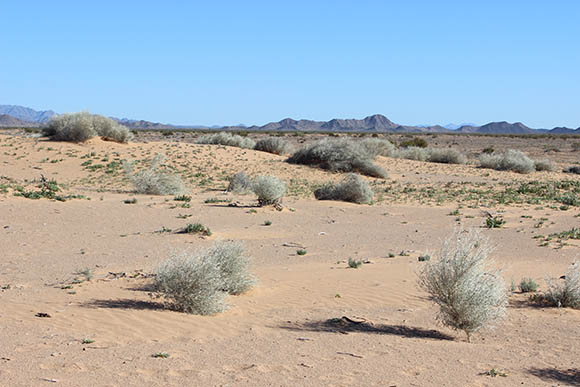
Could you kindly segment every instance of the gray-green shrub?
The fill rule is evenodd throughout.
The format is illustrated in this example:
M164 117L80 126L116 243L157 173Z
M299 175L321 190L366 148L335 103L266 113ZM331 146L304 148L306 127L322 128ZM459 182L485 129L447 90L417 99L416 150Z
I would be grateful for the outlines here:
M488 239L475 229L465 230L458 229L452 236L445 240L439 254L439 259L426 262L424 267L419 277L419 286L429 293L430 297L440 308L438 317L442 323L456 330L463 330L466 334L469 342L472 333L486 327L492 327L493 323L502 318L506 314L507 296L506 287L500 272L488 269L489 255L492 250Z
M525 174L533 172L536 168L533 160L520 151L510 149L502 154L481 154L479 159L481 167L490 169L512 171Z
M323 186L314 192L316 199L321 200L337 200L362 204L371 203L373 199L373 192L368 183L357 174L350 173L345 176L343 180L337 184L330 183Z
M43 135L47 136L56 141L61 141L84 142L96 136L100 136L107 140L125 143L132 139L133 136L129 129L113 120L103 116L91 114L87 112L79 112L81 113L64 114L53 117L43 129Z
M228 192L241 193L251 191L252 185L250 178L246 173L242 171L235 174L230 180L227 190Z
M224 132L218 132L220 133L209 134L201 137L197 139L196 144L207 144L222 145L242 148L249 149L253 149L256 144L252 139L238 135L234 135L230 133Z
M519 290L523 293L532 292L536 292L538 288L538 284L531 278L522 278L519 285Z
M135 172L133 163L124 162L123 165L127 176L133 184L135 188L135 192L142 194L161 195L172 195L179 194L185 191L185 187L183 182L179 176L163 170L161 166L164 160L164 155L157 154L154 158L151 164L148 168Z
M438 163L457 164L465 164L467 160L466 156L462 153L454 149L446 148L428 148L427 150L428 152L427 161L432 162Z
M229 294L237 295L249 290L256 281L249 271L250 258L242 244L232 241L218 241L210 248L192 253L186 251L176 255L160 265L155 276L155 290L168 301L174 309L193 314L209 315L221 312L228 308L224 298Z
M386 172L380 167L372 163L377 154L372 152L355 140L342 138L340 139L329 139L325 138L301 149L294 153L287 161L288 163L316 166L322 169L339 172L357 172L368 176L384 178L387 176Z
M252 184L252 190L258 197L258 202L260 206L269 205L280 205L282 198L286 193L287 187L285 183L276 177L267 175L265 176L259 176L255 178Z
M429 154L427 149L419 147L409 146L411 147L401 148L396 150L393 156L397 158L412 160L421 161L427 161Z
M274 154L281 155L291 153L292 149L289 143L285 140L281 138L275 137L268 137L270 138L261 139L257 141L254 147L255 150L266 152Z
M538 160L534 160L534 166L536 171L554 171L555 167L552 162L548 159L542 159Z
M562 307L580 308L580 262L575 262L570 267L565 276L563 283L556 283L549 281L549 288L543 298L549 304L553 306Z
M392 157L395 151L395 146L389 141L385 139L371 138L365 138L359 141L359 143L366 151L370 158L374 158L378 156Z

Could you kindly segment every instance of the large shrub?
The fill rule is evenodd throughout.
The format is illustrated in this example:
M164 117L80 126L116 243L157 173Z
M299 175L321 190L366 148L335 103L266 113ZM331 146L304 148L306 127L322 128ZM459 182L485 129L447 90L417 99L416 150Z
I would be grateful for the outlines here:
M386 172L380 167L372 163L377 154L369 152L368 148L353 139L323 139L301 149L294 153L287 161L288 163L316 166L327 170L341 172L358 172L368 176L384 178L387 176Z
M98 115L93 115L87 112L79 112L81 113L65 114L53 117L43 129L43 134L57 141L61 141L84 142L95 136L100 136L107 140L125 143L133 138L132 133L124 126L109 118Z
M290 153L292 148L289 143L285 140L280 138L274 137L270 137L268 138L262 139L256 142L254 149L260 151L276 154L278 155L282 155Z
M251 190L252 186L251 181L249 177L244 171L234 174L230 180L227 190L228 192L241 193L247 192Z
M161 195L173 195L181 193L185 191L185 187L183 182L180 177L163 169L162 166L164 159L163 155L158 154L154 158L148 168L135 172L133 163L124 162L125 173L135 187L135 192L142 194Z
M373 192L368 183L359 176L360 175L350 173L346 175L344 179L337 184L328 183L314 192L316 199L321 200L337 200L363 204L371 203L373 198Z
M456 330L463 330L466 334L469 342L472 333L490 326L505 315L507 302L507 294L504 282L499 272L488 268L491 249L488 239L475 229L468 230L456 230L452 236L445 240L439 254L439 260L427 262L419 277L419 286L429 293L430 297L440 308L438 317L442 323Z
M252 191L258 196L258 202L260 206L269 205L279 205L288 188L285 183L276 177L267 175L265 176L259 176L255 178L252 184Z
M250 259L242 245L237 242L216 242L212 247L192 253L186 252L176 255L160 265L155 276L155 290L169 302L174 309L193 314L209 315L221 312L228 308L224 298L229 294L240 294L248 290L254 284L255 279L249 272Z
M201 137L197 139L196 144L207 144L222 145L242 148L249 149L253 149L256 144L252 139L238 135L234 135L230 133L224 132L209 134Z
M533 160L520 151L510 149L502 154L480 154L480 161L481 167L486 168L505 171L512 171L525 174L533 172L536 168Z
M395 151L395 146L389 141L385 139L371 138L366 138L359 141L359 143L366 151L369 157L373 158L373 159L377 156L381 156L392 157Z

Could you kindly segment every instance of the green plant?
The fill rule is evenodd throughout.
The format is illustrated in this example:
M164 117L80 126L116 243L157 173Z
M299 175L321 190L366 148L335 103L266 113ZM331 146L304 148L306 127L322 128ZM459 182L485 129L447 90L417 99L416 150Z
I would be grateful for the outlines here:
M340 183L336 184L329 183L316 190L314 194L317 200L338 200L357 203L360 204L371 203L373 198L373 192L368 183L360 177L360 175L349 173L345 177Z
M489 370L484 372L484 374L493 377L498 377L496 376L505 377L509 376L503 371L492 368L494 369Z
M296 252L297 255L302 256L307 254L307 251L304 249L298 249Z
M86 338L82 339L81 343L84 344L90 344L94 343L94 340Z
M158 352L151 355L154 358L169 358L170 355L167 353L162 352Z
M361 267L363 263L362 260L356 260L351 257L348 260L348 266L351 268L357 269Z
M211 230L207 227L200 223L195 223L193 224L187 224L187 226L183 229L183 233L187 233L189 234L193 233L200 234L207 236L211 236L212 234Z
M191 202L192 197L187 195L179 195L174 197L174 201Z
M128 204L135 204L137 203L137 199L135 198L131 198L133 199L125 199L123 202L123 203Z
M421 148L425 148L429 145L425 139L417 137L416 137L411 138L411 139L403 141L398 145L403 148L414 147Z
M494 153L494 148L491 146L489 146L485 148L481 151L483 152L481 153L490 154Z
M265 226L269 226L273 223L269 220L266 220L264 223Z
M488 216L486 219L486 227L489 228L500 228L505 224L505 220L502 217L498 216Z
M489 241L475 229L468 230L456 230L453 235L446 239L440 251L438 261L427 261L419 277L419 286L427 292L440 309L438 318L446 325L465 332L469 341L472 334L485 327L489 327L505 315L507 302L507 296L504 283L499 271L488 270L490 248Z
M252 186L252 190L258 196L258 203L260 206L271 205L280 205L283 197L287 191L287 187L285 183L276 177L272 176L259 176L254 179Z
M421 262L425 262L430 261L431 257L429 254L423 254L418 257L418 261Z
M520 282L519 287L520 292L524 293L531 292L536 292L538 288L538 284L531 278L522 278Z

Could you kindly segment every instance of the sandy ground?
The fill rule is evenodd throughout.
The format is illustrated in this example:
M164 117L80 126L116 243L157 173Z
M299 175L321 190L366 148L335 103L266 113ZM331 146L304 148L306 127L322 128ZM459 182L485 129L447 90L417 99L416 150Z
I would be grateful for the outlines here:
M323 182L340 180L340 175L285 163L283 157L254 151L171 141L152 141L122 145L94 139L82 145L39 140L16 131L0 133L0 345L0 386L156 386L179 385L220 386L509 386L580 385L580 310L535 307L524 293L512 292L506 320L494 330L480 332L468 344L463 334L436 323L436 308L416 285L420 254L436 254L442 240L458 226L483 227L483 210L505 217L506 227L481 230L493 240L495 265L502 268L507 283L531 276L546 290L545 278L558 278L580 254L580 241L570 239L565 246L536 237L578 227L580 208L551 202L497 204L488 193L475 200L464 193L448 196L439 192L450 186L503 190L506 185L532 181L580 180L577 176L550 171L527 175L478 169L475 165L455 166L382 158L377 161L390 173L386 182L370 178L376 193L376 203L369 206L313 199L312 189ZM260 281L249 293L229 298L230 310L215 316L194 316L168 310L147 289L156 266L176 251L204 247L219 239L242 240L253 257L252 271ZM157 153L166 154L168 164L186 179L192 198L189 207L169 196L134 195L117 163L122 160L143 160ZM242 169L251 174L273 174L289 182L290 191L283 211L255 207L254 196L223 194L229 176ZM65 193L84 196L63 202L14 196L18 185L33 190L41 174L62 184ZM174 232L192 222L201 222L213 231L211 238L180 234ZM579 160L579 154L566 150L548 155L561 168ZM519 138L517 147L540 155L541 149ZM369 260L359 269L348 269L347 258ZM464 149L468 153L485 147L485 140ZM211 197L238 203L232 208L226 202L204 203ZM502 370L507 376L486 376L491 369ZM169 353L169 358L152 358L152 354ZM91 280L79 273L89 268ZM423 188L439 191L430 197ZM123 202L136 197L134 205ZM307 255L295 254L302 247Z

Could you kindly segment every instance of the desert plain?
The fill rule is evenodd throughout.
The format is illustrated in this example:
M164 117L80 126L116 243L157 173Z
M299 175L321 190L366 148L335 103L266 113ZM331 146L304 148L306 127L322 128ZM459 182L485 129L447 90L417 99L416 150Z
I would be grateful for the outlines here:
M580 152L573 150L570 137L440 135L423 136L431 146L452 147L467 154L470 162L464 166L379 157L376 162L389 173L386 179L367 178L375 194L372 205L316 200L312 191L324 182L340 180L341 174L285 162L286 156L224 146L194 144L196 134L178 132L166 136L153 132L139 133L129 145L95 139L81 144L51 141L23 130L1 130L0 134L0 386L454 386L580 386L580 310L539 306L515 288L510 293L506 318L494 329L476 333L469 344L463 334L437 322L437 308L416 284L423 264L418 258L429 253L435 260L442 241L458 227L476 227L492 240L494 265L502 270L507 285L529 276L546 291L548 278L557 281L573 261L580 259L580 241L553 236L580 225L580 206L563 204L528 187L570 180L574 184L559 188L561 195L574 195L580 176L561 172L563 168L580 163ZM228 297L229 311L212 316L196 316L166 309L161 299L151 296L150 285L157 266L176 252L207 247L216 240L242 241L253 259L251 270L258 282L247 294ZM179 201L173 196L136 195L121 169L122 160L149 161L156 153L165 154L167 165L187 183L190 202ZM281 210L257 206L255 196L226 193L229 178L238 171L277 176L289 185ZM549 158L557 169L525 174L477 168L477 156L485 147L520 149L535 158ZM35 190L42 176L57 181L68 200L32 199L14 195L23 190ZM176 232L192 221L211 227L211 237ZM487 213L505 219L501 228L485 228ZM297 147L323 135L287 136ZM348 266L348 258L365 262L357 270Z

